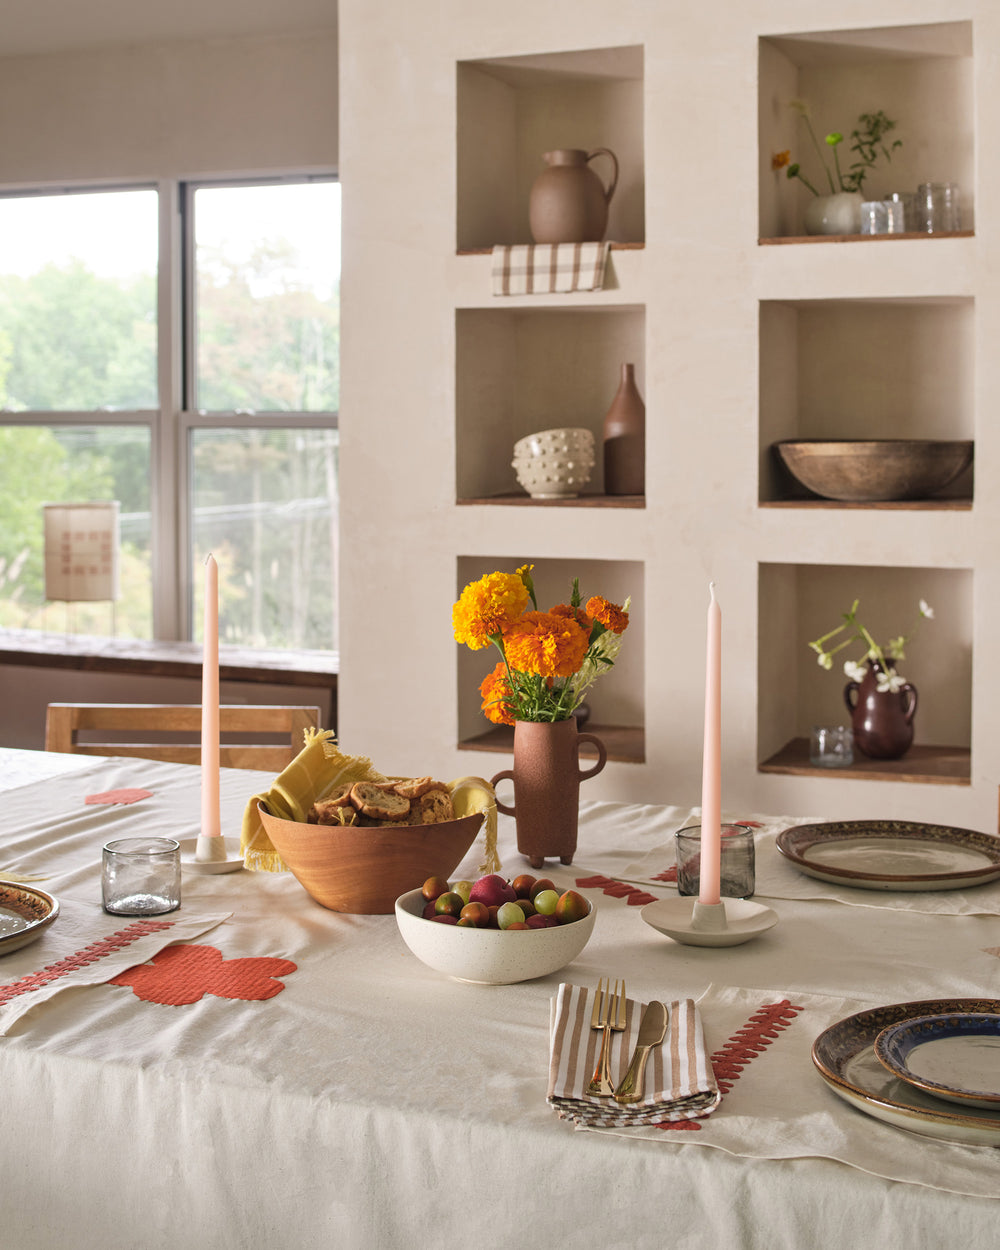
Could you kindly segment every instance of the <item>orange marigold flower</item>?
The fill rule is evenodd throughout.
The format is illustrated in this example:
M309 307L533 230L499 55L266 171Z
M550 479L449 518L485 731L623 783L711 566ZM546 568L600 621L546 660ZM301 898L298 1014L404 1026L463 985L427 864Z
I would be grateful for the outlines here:
M771 161L771 167L772 171L777 171L789 165L790 161L790 149L782 152L773 154Z
M491 637L502 633L504 628L519 617L529 602L529 592L519 575L496 572L489 574L466 586L452 611L454 635L457 642L467 644L472 650L482 649L491 641Z
M479 687L482 698L482 709L487 719L496 724L515 725L515 720L510 704L511 693L504 664L502 660L484 679Z
M508 662L512 669L545 677L569 677L580 668L588 649L589 639L587 632L574 620L551 613L539 612L526 612L504 632L504 645Z
M615 633L620 634L627 628L629 621L629 614L620 607L599 596L588 600L586 607L587 612L607 628Z
M565 604L558 604L550 609L551 614L569 618L574 620L583 628L589 632L594 621L583 608Z

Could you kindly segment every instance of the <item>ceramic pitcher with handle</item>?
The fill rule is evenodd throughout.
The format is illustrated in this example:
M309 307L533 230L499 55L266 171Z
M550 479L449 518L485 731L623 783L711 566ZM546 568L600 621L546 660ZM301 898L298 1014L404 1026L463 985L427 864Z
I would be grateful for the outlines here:
M607 227L608 209L617 185L619 170L617 158L609 148L597 148L589 152L581 149L558 149L545 153L543 157L547 167L536 179L531 189L529 205L529 221L534 242L541 244L573 243L602 240ZM589 163L600 155L610 160L612 167L612 176L606 188Z

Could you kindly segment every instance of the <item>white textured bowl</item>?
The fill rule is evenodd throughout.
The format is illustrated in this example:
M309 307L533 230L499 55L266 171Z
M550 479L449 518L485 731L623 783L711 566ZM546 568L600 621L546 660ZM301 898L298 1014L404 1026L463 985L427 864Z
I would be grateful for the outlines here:
M577 427L561 427L530 434L516 441L514 445L514 458L523 458L556 454L589 452L593 457L595 444L594 435L589 429Z
M568 456L562 457L541 457L524 460L515 457L512 463L518 482L532 497L545 498L575 496L587 485L590 479L594 462L592 457Z
M550 928L509 931L460 927L427 920L421 914L426 902L420 890L412 890L395 901L395 912L400 934L412 953L429 967L462 981L490 984L510 984L545 976L560 969L579 955L586 945L593 931L596 914L592 903L587 917L575 922Z

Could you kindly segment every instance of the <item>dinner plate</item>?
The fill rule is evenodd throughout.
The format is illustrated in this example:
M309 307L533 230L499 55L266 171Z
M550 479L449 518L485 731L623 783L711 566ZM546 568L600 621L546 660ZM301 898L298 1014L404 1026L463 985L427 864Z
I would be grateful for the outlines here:
M891 1026L880 1033L874 1044L875 1055L887 1070L908 1083L936 1097L963 1107L982 1107L1000 1114L1000 1016L978 1013L950 1013L919 1017Z
M14 951L34 940L57 918L59 910L58 901L47 893L31 885L0 880L0 955Z
M914 1087L888 1071L875 1056L874 1043L884 1029L918 1017L956 1013L999 1013L1000 1001L985 999L947 999L909 1002L868 1009L835 1023L818 1036L812 1047L812 1059L821 1077L837 1095L859 1110L886 1123L920 1135L960 1144L1000 1147L1000 1113L972 1107L960 1109Z
M794 826L780 832L775 843L783 856L805 874L827 882L873 890L916 891L955 889L979 885L1000 878L1000 838L971 830L898 820L870 820L829 822Z

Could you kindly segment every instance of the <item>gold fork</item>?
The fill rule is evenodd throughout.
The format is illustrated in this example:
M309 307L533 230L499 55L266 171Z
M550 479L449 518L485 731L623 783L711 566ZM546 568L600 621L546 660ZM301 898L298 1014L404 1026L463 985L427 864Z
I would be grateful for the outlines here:
M591 1029L602 1028L603 1034L596 1069L587 1088L587 1095L613 1097L614 1087L610 1078L610 1039L612 1031L624 1031L626 1024L626 994L624 981L616 981L614 993L611 992L610 977L605 990L602 977L596 990L591 1020Z

